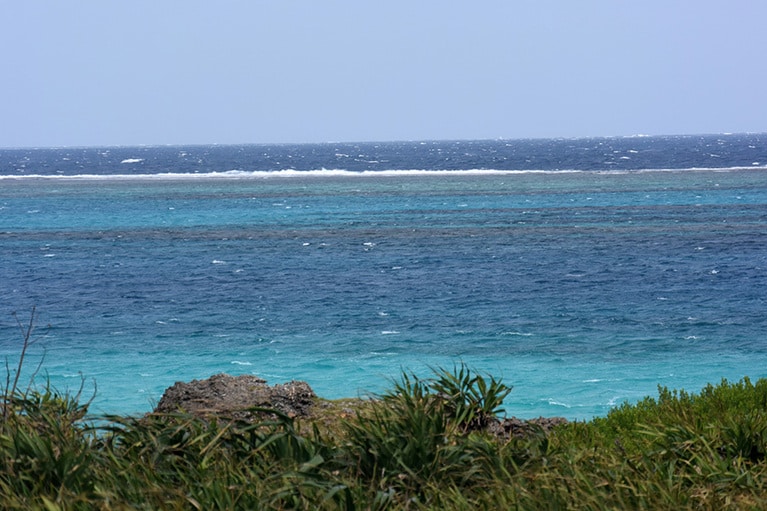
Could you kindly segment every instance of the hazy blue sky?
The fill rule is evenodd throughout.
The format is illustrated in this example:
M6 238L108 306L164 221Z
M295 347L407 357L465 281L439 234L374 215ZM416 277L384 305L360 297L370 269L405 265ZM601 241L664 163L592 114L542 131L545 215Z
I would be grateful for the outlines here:
M0 146L184 144L555 137L767 131L767 3L763 0L620 0L358 1L224 0L40 1L0 0Z

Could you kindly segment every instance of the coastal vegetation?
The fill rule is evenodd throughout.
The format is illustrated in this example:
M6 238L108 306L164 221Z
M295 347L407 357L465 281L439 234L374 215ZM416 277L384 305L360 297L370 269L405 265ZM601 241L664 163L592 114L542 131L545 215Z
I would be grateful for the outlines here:
M493 431L504 397L512 389L493 377L478 374L461 364L449 370L437 369L428 379L404 372L388 391L374 399L317 403L317 413L307 418L293 418L274 409L258 408L258 421L241 421L220 417L197 417L182 411L134 417L90 417L79 396L57 391L49 385L20 389L13 383L4 391L0 429L0 506L4 509L207 509L752 509L767 508L767 380L727 382L707 386L696 394L660 388L658 396L615 408L606 416L589 421L564 423L548 431L532 425L523 434L506 436Z
M767 509L767 380L722 381L694 393L660 387L657 396L618 406L605 416L582 422L501 420L504 398L513 390L501 381L457 363L452 369L435 368L428 379L404 371L387 392L372 398L330 401L317 398L308 414L299 417L272 407L250 407L246 416L226 413L155 412L144 416L90 416L80 388L76 393L61 392L48 383L20 385L19 376L33 330L33 323L20 325L24 342L16 371L7 367L5 384L0 393L0 508L10 510L57 510L196 509L200 510L305 509L383 510L388 509L675 509Z

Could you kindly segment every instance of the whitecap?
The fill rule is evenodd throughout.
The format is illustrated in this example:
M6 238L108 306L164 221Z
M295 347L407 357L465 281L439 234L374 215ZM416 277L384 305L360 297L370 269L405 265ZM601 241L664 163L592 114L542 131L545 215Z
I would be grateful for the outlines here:
M381 335L393 335L398 334L401 332L394 330L386 330L381 332Z
M238 361L236 360L231 362L232 365L253 366L251 362Z
M228 179L270 179L274 178L373 177L416 176L420 177L454 175L505 175L528 174L601 174L618 175L634 173L707 171L723 172L749 170L765 167L759 166L736 166L732 167L705 167L616 170L602 170L598 171L566 169L550 170L537 169L523 170L475 169L441 170L418 169L394 170L352 171L341 169L319 169L303 171L289 169L276 171L250 171L236 170L199 173L118 174L97 175L93 174L61 175L0 175L0 180L87 180L110 181L141 181L145 180L176 181Z
M139 163L143 161L145 160L142 158L129 158L121 161L122 165L123 164Z
M226 264L226 262L221 260L213 260L211 264L218 264L218 265L222 264Z

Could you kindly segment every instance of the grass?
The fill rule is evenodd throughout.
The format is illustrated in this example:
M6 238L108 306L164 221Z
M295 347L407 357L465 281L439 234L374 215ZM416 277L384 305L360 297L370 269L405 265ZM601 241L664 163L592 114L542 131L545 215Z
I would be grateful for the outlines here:
M79 394L61 393L47 384L23 389L10 376L2 394L3 417L0 427L0 508L9 510L252 509L344 509L348 510L419 509L662 509L767 509L767 380L722 381L694 393L659 388L658 396L616 408L604 417L561 425L547 433L533 428L526 437L506 439L493 435L486 426L502 413L501 404L511 388L491 377L478 374L462 364L448 370L437 368L427 380L405 372L386 392L370 400L320 401L311 419L295 419L271 410L257 423L198 418L187 414L151 414L144 417L89 417Z
M500 382L474 374L462 365L448 371L438 369L431 380L404 373L388 392L366 402L327 402L313 420L298 421L275 412L256 424L201 419L185 414L149 415L145 417L100 417L98 424L86 420L86 406L48 386L5 396L6 417L0 425L0 506L4 509L617 509L767 509L767 380L718 383L693 394L660 388L658 396L614 409L605 417L562 425L547 434L536 430L524 438L500 439L479 425L493 420L501 396L510 390Z

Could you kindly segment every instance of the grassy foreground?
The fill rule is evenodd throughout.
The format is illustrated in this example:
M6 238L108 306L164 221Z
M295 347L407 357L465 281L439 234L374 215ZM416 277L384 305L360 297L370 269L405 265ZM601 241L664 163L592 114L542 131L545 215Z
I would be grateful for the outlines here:
M93 509L114 510L137 509L531 509L766 509L767 501L767 380L709 385L696 395L659 388L659 396L614 409L604 418L561 425L550 432L534 431L523 438L502 439L487 432L510 388L494 378L481 376L461 365L449 370L438 369L428 380L404 373L388 392L350 412L345 404L324 403L324 416L300 421L272 413L256 424L231 422L223 418L205 420L182 414L86 419L87 405L48 386L19 392L14 386L3 394L0 434L0 508L5 509Z

